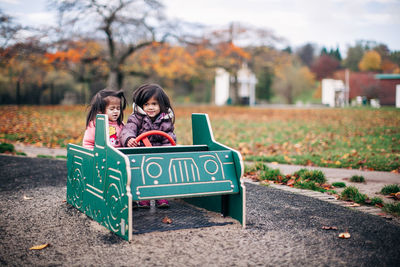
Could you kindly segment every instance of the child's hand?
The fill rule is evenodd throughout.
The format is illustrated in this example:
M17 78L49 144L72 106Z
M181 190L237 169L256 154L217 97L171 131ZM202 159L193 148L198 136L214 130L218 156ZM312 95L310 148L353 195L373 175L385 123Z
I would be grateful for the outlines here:
M138 147L139 145L137 141L136 142L135 138L132 138L128 140L127 145L129 147Z

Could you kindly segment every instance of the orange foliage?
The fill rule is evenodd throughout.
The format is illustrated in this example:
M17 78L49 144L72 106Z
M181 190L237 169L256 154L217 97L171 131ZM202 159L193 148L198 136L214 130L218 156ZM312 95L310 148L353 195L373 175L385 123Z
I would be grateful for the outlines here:
M54 53L46 53L45 56L48 59L49 63L52 63L56 61L62 62L66 61L70 61L74 63L75 63L79 62L84 54L85 54L86 50L85 48L81 49L69 49L66 51L58 51Z

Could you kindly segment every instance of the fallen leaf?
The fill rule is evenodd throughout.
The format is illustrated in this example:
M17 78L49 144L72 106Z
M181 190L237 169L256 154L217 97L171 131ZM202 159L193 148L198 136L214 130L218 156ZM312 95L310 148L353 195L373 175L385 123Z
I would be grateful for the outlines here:
M361 205L357 203L352 203L348 205L345 206L348 207L358 207Z
M45 248L49 246L51 244L46 243L46 244L39 245L31 247L30 250L40 250Z
M335 226L323 226L322 229L325 230L336 230L339 229Z
M340 238L347 239L351 237L351 235L347 232L343 232L345 233L340 233L338 237Z
M165 216L162 221L163 223L167 224L171 224L172 223L172 219L168 218L170 217Z
M272 165L278 165L280 163L276 162L271 162Z
M293 179L289 179L287 182L288 187L289 186L294 184L295 182L295 180Z
M25 194L23 197L24 200L31 200L34 198L30 197L27 197Z
M400 192L398 192L394 194L395 199L400 200Z

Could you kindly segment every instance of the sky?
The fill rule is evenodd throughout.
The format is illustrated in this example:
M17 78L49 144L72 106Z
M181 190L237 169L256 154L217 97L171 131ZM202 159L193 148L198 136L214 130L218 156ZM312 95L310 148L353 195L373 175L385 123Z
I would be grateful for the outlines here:
M400 50L400 0L245 0L164 0L165 10L168 17L181 19L189 22L200 23L214 27L227 26L231 22L238 22L261 28L272 30L274 34L285 39L287 45L296 48L307 43L311 43L320 47L324 46L329 49L339 48L342 54L346 54L347 48L354 45L359 40L367 40L385 44L392 50ZM19 22L25 25L42 25L55 21L53 13L46 9L46 0L0 0L0 8L6 13L14 17Z

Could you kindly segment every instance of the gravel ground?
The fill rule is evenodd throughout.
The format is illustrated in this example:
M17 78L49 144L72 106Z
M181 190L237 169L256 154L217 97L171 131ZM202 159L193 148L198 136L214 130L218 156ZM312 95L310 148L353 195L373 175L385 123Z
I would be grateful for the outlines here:
M61 160L7 156L0 155L0 264L6 266L186 266L347 266L400 266L400 226L392 221L312 198L273 188L246 183L247 193L248 227L244 229L237 223L228 218L221 218L217 214L203 212L210 222L229 223L224 225L184 229L169 231L156 231L134 235L134 240L130 243L119 238L66 203L66 162ZM30 247L48 242L50 246L42 250L29 250ZM352 235L349 239L338 238L338 233L347 231ZM323 230L321 226L335 226L339 230ZM171 208L169 211L172 217L175 209Z

